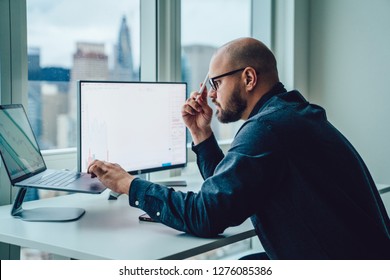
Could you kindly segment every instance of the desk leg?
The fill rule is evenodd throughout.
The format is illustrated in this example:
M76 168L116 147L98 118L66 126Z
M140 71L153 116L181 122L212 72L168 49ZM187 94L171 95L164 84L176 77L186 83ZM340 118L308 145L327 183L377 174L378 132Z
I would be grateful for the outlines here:
M0 242L0 259L3 260L20 260L20 246L12 245L5 243Z

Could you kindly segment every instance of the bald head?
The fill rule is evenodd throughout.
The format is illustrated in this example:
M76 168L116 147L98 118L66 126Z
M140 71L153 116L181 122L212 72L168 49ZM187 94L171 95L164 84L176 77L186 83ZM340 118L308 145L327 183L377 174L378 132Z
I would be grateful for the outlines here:
M273 54L269 48L261 42L253 38L241 38L231 41L219 48L213 57L211 63L217 63L223 66L226 70L230 69L232 70L251 66L257 71L259 76L264 78L262 80L273 84L279 81L276 60Z

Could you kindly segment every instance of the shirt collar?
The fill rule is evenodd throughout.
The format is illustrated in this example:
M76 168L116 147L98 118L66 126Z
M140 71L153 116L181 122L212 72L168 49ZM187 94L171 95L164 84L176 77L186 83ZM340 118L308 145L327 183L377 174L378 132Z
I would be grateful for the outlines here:
M269 99L278 94L282 93L287 92L287 91L284 86L281 82L278 82L271 88L272 89L262 96L253 109L250 115L249 114L249 118L253 117L254 115L258 113L258 112Z

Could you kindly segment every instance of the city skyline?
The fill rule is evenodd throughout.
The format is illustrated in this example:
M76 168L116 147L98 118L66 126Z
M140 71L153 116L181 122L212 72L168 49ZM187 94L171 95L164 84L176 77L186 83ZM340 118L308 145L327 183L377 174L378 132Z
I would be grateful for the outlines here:
M108 56L105 51L104 44L84 41L82 42L75 42L76 49L72 56L72 66L68 69L61 67L41 67L40 63L41 55L41 50L36 47L29 47L28 52L28 59L29 63L28 74L29 78L28 91L28 100L29 106L28 115L40 146L42 149L61 148L75 146L77 142L75 131L77 127L77 120L76 81L83 79L104 80L110 79L117 80L138 80L138 72L133 68L132 61L133 57L132 50L130 46L130 31L127 25L125 16L123 17L120 26L117 27L117 40L115 47L114 67L109 70L108 61Z
M105 51L109 57L113 57L115 45L117 41L117 28L120 24L122 17L126 16L131 35L134 68L139 67L140 49L140 25L139 0L117 0L114 5L109 1L99 1L98 6L94 0L86 0L80 1L72 0L62 1L40 0L27 0L27 21L28 45L32 47L39 47L42 53L41 60L42 67L56 66L70 68L72 61L72 54L75 50L75 42L85 41L99 43L105 43ZM182 5L182 30L181 41L183 46L202 44L217 47L234 38L241 37L243 33L250 33L249 21L250 17L250 1L224 0L183 0ZM249 22L241 21L234 21L227 30L226 22L231 22L232 13L237 18L247 18ZM218 20L214 20L216 13L223 7L224 13L218 15ZM114 61L109 61L110 69ZM211 38L209 30L214 32Z

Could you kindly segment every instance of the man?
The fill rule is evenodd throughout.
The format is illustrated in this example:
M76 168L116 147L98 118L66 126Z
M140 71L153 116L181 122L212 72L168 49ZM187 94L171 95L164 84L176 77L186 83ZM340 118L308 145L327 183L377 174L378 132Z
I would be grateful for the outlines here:
M218 146L210 126L212 111L207 102L207 89L199 96L195 91L183 106L182 117L191 134L200 172L205 180L199 193L182 193L129 175L119 165L98 161L90 165L89 172L96 176L108 187L116 192L128 194L130 205L144 209L152 218L178 230L204 237L214 236L223 232L227 227L239 225L249 216L268 257L272 259L390 259L390 222L371 176L363 161L347 139L327 121L325 112L321 107L310 104L296 91L287 92L279 81L275 58L270 50L262 43L252 38L241 38L228 43L217 50L210 63L209 72L210 89L208 95L217 108L216 116L223 123L233 122L241 119L246 121L237 133L229 150L225 156Z

